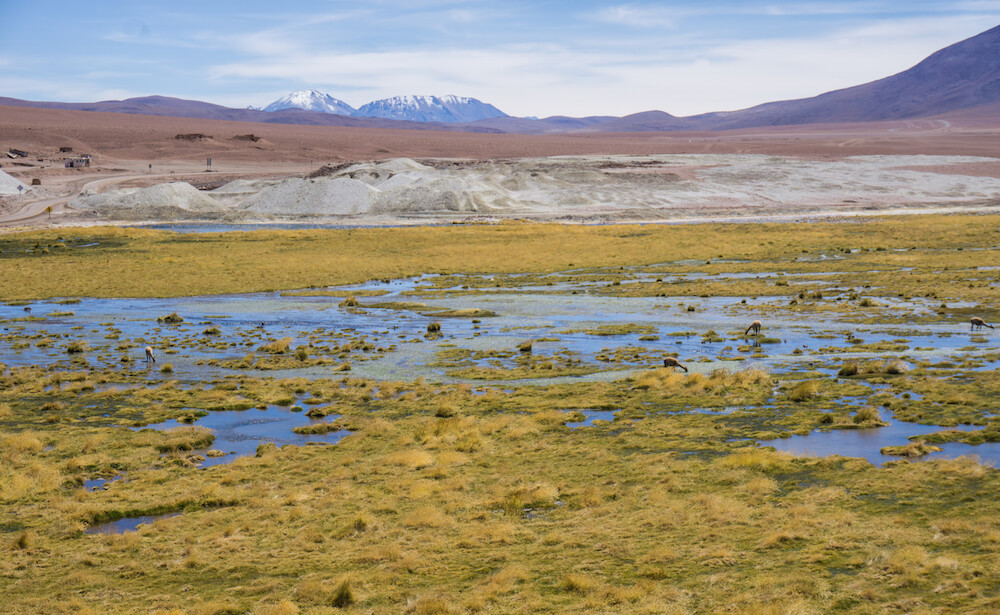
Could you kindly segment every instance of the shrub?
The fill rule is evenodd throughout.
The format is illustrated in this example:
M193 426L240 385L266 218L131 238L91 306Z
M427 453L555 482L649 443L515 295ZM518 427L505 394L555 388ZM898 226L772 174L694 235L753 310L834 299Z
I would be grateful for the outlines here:
M309 357L309 351L307 347L303 346L300 346L296 349L295 354L296 358L301 361L306 361Z
M439 322L432 322L427 325L427 333L437 333L441 331L441 326Z
M359 302L355 296L351 295L343 299L339 304L340 307L359 307Z
M172 373L174 368L173 367L171 363L166 363L160 368L160 372L165 374Z
M84 352L88 349L88 345L84 342L80 341L74 341L69 343L66 350L67 354L75 354Z
M219 328L215 327L208 327L210 328L206 328L203 332L204 335L221 335L221 331Z
M176 324L180 323L185 320L175 312L168 315L156 318L158 323L171 324Z

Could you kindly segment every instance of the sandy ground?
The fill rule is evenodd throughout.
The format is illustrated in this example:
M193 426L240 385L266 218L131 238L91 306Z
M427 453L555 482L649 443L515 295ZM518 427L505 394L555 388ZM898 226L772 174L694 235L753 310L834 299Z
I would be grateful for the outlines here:
M357 224L455 220L472 216L511 216L579 222L684 220L842 214L861 212L981 209L994 206L1000 197L995 182L1000 176L1000 134L998 122L975 118L826 126L805 126L708 133L570 134L537 136L280 125L9 107L0 107L0 152L12 147L30 152L29 158L0 159L4 171L24 182L42 181L24 196L0 198L0 225L101 222L101 216L76 213L67 208L78 196L182 180L201 190L215 189L231 181L304 177L324 165L342 168L354 161L412 158L434 167L421 181L426 185L417 201L441 201L426 194L435 190L452 200L450 205L421 209L421 204L398 200L389 204L380 194L370 198L377 212L361 201L353 204ZM63 169L63 156L92 153L95 166L82 169ZM552 182L532 180L525 164L557 169ZM463 205L462 192L486 196L490 207ZM257 208L272 215L278 210L271 204ZM540 163L540 159L552 156L573 158ZM243 213L238 220L266 221ZM73 154L60 154L59 147L73 147ZM204 138L175 138L192 132ZM326 212L320 205L310 215ZM255 134L256 142L240 137Z

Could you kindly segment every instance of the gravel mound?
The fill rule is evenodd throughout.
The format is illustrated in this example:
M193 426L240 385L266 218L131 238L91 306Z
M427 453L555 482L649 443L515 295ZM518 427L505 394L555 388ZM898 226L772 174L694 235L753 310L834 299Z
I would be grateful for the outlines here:
M26 192L30 187L0 170L0 195L16 195L20 194L17 186L22 186Z
M264 214L282 216L315 216L322 215L339 216L364 214L370 211L379 191L368 184L364 182L346 177L321 177L313 179L290 179L281 181L265 188L258 193L244 200L239 210L243 213Z
M220 203L232 207L239 206L242 202L266 188L279 183L279 180L248 180L238 179L223 185L209 192L214 199Z
M123 220L157 220L217 219L230 209L184 181L155 185L149 188L117 190L95 195L82 195L71 203L71 207L81 210L92 211L105 218Z
M735 155L698 154L683 155L617 156L612 155L481 161L442 161L432 167L407 159L323 167L322 175L281 180L235 181L213 190L210 197L183 183L82 198L73 204L110 218L167 220L217 217L227 220L293 221L297 218L343 220L374 225L427 219L445 220L512 217L573 222L647 221L701 219L746 219L766 216L855 215L888 210L903 211L953 207L979 211L1000 206L1000 178L964 173L964 169L993 159L939 156L863 156L826 160L751 154Z

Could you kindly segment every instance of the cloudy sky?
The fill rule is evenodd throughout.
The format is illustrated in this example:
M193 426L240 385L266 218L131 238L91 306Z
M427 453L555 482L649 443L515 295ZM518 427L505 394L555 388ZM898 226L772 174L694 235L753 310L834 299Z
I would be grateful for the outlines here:
M265 104L295 89L319 89L356 107L375 99L404 94L452 94L479 98L514 116L623 115L655 108L678 116L743 108L769 101L804 97L877 79L909 68L934 51L1000 24L1000 2L993 0L799 0L764 2L725 0L633 2L518 0L397 0L268 2L213 0L196 2L0 0L0 97L83 102L156 94L202 100L234 107Z

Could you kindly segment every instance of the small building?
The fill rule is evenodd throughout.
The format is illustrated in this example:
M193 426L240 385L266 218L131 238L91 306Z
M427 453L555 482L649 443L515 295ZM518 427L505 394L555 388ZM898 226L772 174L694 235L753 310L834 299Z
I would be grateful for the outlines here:
M91 155L82 155L72 158L64 158L64 168L82 168L91 166Z

